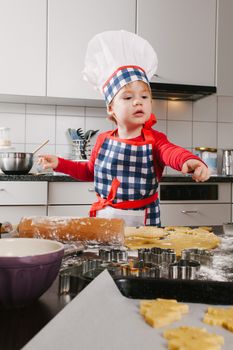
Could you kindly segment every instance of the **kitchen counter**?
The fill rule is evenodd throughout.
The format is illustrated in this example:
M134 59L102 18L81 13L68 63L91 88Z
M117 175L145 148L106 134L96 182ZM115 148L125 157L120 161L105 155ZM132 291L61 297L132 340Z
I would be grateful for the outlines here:
M36 181L57 182L75 182L80 181L61 173L52 173L34 174L28 173L30 174L22 175L10 175L0 174L0 181ZM166 175L161 178L160 182L193 182L191 175L184 176L182 175ZM212 175L208 181L206 182L211 183L221 182L224 183L229 183L233 182L233 175L229 176L221 175Z
M0 349L9 350L19 350L56 316L62 309L68 305L72 298L69 294L65 295L58 295L58 277L48 291L37 301L33 304L23 308L5 309L0 309L0 321L1 325L0 332ZM199 314L197 318L196 311L201 308L207 308L201 304L194 304L191 305L194 312L191 317L194 318L199 319ZM218 330L216 327L216 333L220 334L225 332L225 336L231 337L230 333L218 327ZM216 234L222 234L222 226L214 226L213 229ZM223 349L231 349L226 344ZM69 321L73 319L70 317ZM163 347L165 350L166 346ZM205 327L209 327L205 325Z
M0 349L9 350L19 350L33 337L67 304L71 301L71 297L68 295L58 295L58 277L48 291L37 301L31 305L22 308L0 309Z

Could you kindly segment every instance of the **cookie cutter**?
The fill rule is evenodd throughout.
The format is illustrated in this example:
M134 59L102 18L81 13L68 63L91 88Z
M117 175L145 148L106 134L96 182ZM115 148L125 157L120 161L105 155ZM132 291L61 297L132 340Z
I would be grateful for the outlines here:
M141 261L145 262L146 263L150 263L151 261L151 249L147 248L140 248L142 249L138 249L138 260Z
M169 265L169 278L174 279L188 279L192 280L195 279L195 278L197 274L200 269L200 262L192 260L189 260L181 259L177 262L175 262Z
M104 262L126 262L128 257L128 253L126 249L121 249L115 248L111 249L105 248L99 250L99 255L100 259Z
M195 248L189 248L191 249L186 249L182 250L181 255L181 259L189 260L193 260L198 261L201 265L210 266L212 266L211 265L213 261L213 252L205 249Z
M157 278L161 277L161 271L160 267L156 264L150 263L146 263L141 260L142 261L134 261L134 263L124 264L121 265L121 274L124 276L145 277L148 277Z
M176 261L176 254L174 250L175 249L162 249L162 254L161 252L162 258L162 263L170 264Z
M172 263L176 261L176 254L174 250L173 249L159 248L153 248L149 249L147 248L143 248L138 250L138 259L143 261L146 263L150 263L159 264L157 265L164 264L162 263L168 264Z

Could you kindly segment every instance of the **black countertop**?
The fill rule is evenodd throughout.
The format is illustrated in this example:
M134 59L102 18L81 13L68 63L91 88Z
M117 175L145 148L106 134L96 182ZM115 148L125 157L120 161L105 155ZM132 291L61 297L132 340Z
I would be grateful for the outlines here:
M71 297L68 295L58 295L58 277L48 291L37 301L27 307L7 309L0 308L0 349L9 350L19 350L51 320L65 305L71 301Z
M12 308L4 308L0 307L0 349L9 350L19 350L31 339L52 319L72 300L73 295L67 294L59 295L59 277L57 277L51 287L36 301L32 304L26 307ZM223 235L223 226L212 226L213 232L217 235ZM95 253L89 253L83 253L89 258L95 258Z
M0 181L36 181L57 182L81 182L64 174L60 173L37 174L33 174L29 173L30 174L22 175L10 175L0 174ZM191 175L184 176L182 175L166 175L161 178L160 182L194 182L192 179ZM213 183L219 182L224 183L229 183L233 182L233 176L218 175L214 175L210 177L210 179L206 182L211 183L215 182Z
M58 293L59 289L59 277L57 277L51 287L36 301L32 304L26 307L10 308L5 309L0 306L0 349L9 350L19 350L31 339L72 300L75 294L67 294L61 295ZM217 235L222 235L223 231L223 226L213 226L213 232ZM95 253L89 253L85 256L95 258ZM232 294L229 294L229 299L230 297ZM146 289L142 292L145 293ZM74 282L73 280L74 288L75 286Z

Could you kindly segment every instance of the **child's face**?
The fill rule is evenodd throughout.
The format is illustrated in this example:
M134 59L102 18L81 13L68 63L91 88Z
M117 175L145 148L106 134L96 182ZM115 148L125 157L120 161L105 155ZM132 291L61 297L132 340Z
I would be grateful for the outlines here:
M141 81L136 81L128 84L121 88L108 107L108 114L113 116L118 126L126 127L132 129L139 126L144 124L149 118L151 114L152 110L152 105L151 94L149 88L147 84Z

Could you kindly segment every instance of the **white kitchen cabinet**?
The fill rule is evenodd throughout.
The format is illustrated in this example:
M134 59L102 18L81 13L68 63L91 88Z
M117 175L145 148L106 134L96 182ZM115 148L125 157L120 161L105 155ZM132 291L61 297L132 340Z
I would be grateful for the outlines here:
M68 182L64 183L60 182L49 182L48 211L48 216L89 216L89 211L92 203L97 200L96 195L94 191L94 184L91 182Z
M0 94L24 95L33 96L46 96L46 20L47 16L46 14L47 0L0 0L0 35L1 49L0 60Z
M12 225L17 225L22 217L27 216L25 217L34 216L43 216L47 215L47 207L45 206L38 206L34 205L36 206L0 206L0 222L9 221Z
M51 216L64 216L83 217L87 217L89 216L89 212L91 205L56 205L49 205L48 208L48 215Z
M10 205L8 206L15 205L47 205L47 188L48 184L47 182L39 181L34 182L28 181L0 181L0 206L5 205L3 206Z
M84 1L70 0L48 0L48 72L47 91L49 96L86 99L102 100L101 95L95 91L88 83L83 80L81 73L84 67L84 59L88 41L96 34L103 31L124 29L135 32L135 24L136 0L102 0L96 1L88 0Z
M0 181L0 221L8 221L14 224L18 224L22 216L47 215L47 195L48 183L39 181L35 182L27 181Z
M188 204L184 203L182 204L161 204L161 222L162 226L178 225L187 226L213 225L221 225L225 222L230 222L231 214L231 203L211 204L199 204L201 203L193 204Z
M137 17L137 33L149 41L156 51L158 56L159 63L157 73L162 78L156 78L156 82L190 84L215 86L216 82L215 80L216 46L216 22L217 0L146 0L138 0ZM232 11L228 13L229 19Z
M96 195L94 191L94 187L93 182L64 182L66 183L58 182L49 182L49 189L48 204L51 205L89 205L96 201Z
M227 0L222 0L218 2L218 41L217 48L218 46L217 56L217 89L218 95L233 96L233 71L232 67L233 57L233 40L232 42L233 24L232 18L233 10L233 1Z

